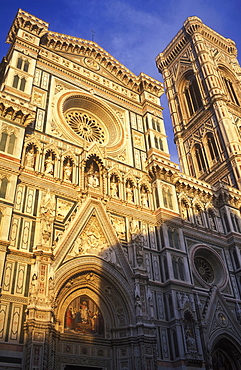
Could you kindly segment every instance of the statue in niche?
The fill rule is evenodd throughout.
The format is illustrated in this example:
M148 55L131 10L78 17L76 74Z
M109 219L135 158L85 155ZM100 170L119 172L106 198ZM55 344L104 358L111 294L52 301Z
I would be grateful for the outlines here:
M143 264L143 255L144 239L143 235L137 225L135 226L133 225L133 221L130 230L132 242L136 255L136 259L139 266L142 266Z
M96 170L94 166L94 163L91 163L90 167L87 173L87 180L88 186L95 188L99 187L99 171Z
M119 196L118 186L118 182L116 180L115 176L112 176L110 184L110 193L112 197L114 197L118 198Z
M71 181L72 173L72 166L70 158L69 160L68 158L65 164L64 162L63 175L64 175L63 177L64 181L68 181L69 182Z
M142 187L141 190L141 205L145 207L148 207L148 193L145 188L146 187Z
M143 316L142 308L142 304L141 299L139 295L136 295L135 300L136 316L139 317Z
M25 167L32 168L34 168L35 160L35 155L34 146L31 146L27 152L26 151L25 162Z
M194 325L192 317L193 316L189 313L191 312L185 312L184 317L184 328L187 351L196 351L196 343L194 331Z
M128 181L126 184L126 200L129 202L133 202L133 189L130 182Z
M196 345L195 338L193 336L192 332L190 330L186 330L185 336L186 340L187 348L188 351L194 350L196 349Z
M195 207L195 214L196 220L198 225L203 225L203 223L201 215L201 210L197 207Z
M104 323L102 314L99 308L92 299L85 295L83 295L74 299L68 306L65 313L65 332L70 332L77 335L86 334L90 334L94 335L103 336L104 332Z
M50 152L49 155L46 155L45 164L45 174L53 175L54 173L54 156L52 152Z
M212 230L216 230L215 222L214 220L214 216L212 212L210 211L209 210L208 215L209 223Z
M188 210L187 208L187 204L183 202L182 202L181 206L181 210L182 218L185 220L189 220Z
M54 196L51 196L49 189L43 199L41 207L41 221L42 239L45 245L49 243L52 231L52 226L54 219L55 214L54 213L55 205Z

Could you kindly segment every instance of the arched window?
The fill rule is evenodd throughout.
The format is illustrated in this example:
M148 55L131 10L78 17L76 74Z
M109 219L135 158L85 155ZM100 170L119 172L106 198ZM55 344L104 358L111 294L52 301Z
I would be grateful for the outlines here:
M19 89L22 91L26 90L25 89L26 83L26 79L23 77L21 80Z
M158 121L156 124L156 130L159 132L161 132L160 124Z
M1 135L0 144L0 151L4 151L10 154L13 154L14 150L14 149L16 138L15 134L13 133L9 134L11 133L5 132L3 131Z
M168 207L171 209L173 209L173 208L172 193L170 189L168 189L167 194L168 203Z
M19 59L18 57L17 63L17 67L18 69L22 69L23 61L24 60L20 57Z
M6 147L6 146L8 135L6 132L2 132L1 136L0 145L0 149L1 151L5 151Z
M29 66L29 61L27 60L25 60L23 70L26 72L28 72Z
M14 88L18 88L19 81L20 79L18 75L15 75L13 81L13 86Z
M168 208L167 196L167 192L166 188L163 187L162 189L163 201L164 207Z
M199 143L196 143L194 147L194 153L197 165L198 171L201 172L205 172L206 168L205 162L201 146Z
M191 116L196 112L202 107L202 103L201 96L198 85L196 79L194 75L189 75L191 76L186 77L184 92L185 97L187 106L188 107L189 115Z
M170 247L173 248L180 249L179 237L178 230L174 228L169 227L168 229L168 233L169 243Z
M169 274L167 260L166 256L164 256L163 261L164 266L165 278L167 281L169 278Z
M26 80L25 77L23 77L20 79L21 78L17 75L15 75L13 80L13 84L12 86L17 89L21 89L19 90L24 91L25 89L26 84Z
M154 139L155 143L155 147L158 149L159 149L159 146L158 139L155 135Z
M183 261L180 257L178 260L178 266L179 276L182 281L183 281L185 280L184 275L184 268Z
M163 147L163 143L161 138L159 138L159 146L160 150L164 151L162 150L164 150Z
M149 134L148 136L148 142L149 150L151 147L151 139Z
M172 261L173 273L175 279L178 279L179 278L178 273L178 266L177 261L175 257L172 257Z
M232 81L225 76L223 76L222 79L224 83L225 89L228 94L229 97L232 102L233 103L240 106L240 104L238 98L234 89Z
M196 176L194 167L193 162L193 160L191 154L189 153L187 157L188 164L190 173L190 175L194 177Z
M17 67L18 69L22 69L24 72L28 72L29 66L29 61L27 60L23 60L22 56L21 58L20 56L17 61Z
M219 154L218 149L216 144L215 139L212 133L208 133L207 136L207 143L211 160L216 162L217 161L219 160Z
M6 193L8 184L8 179L5 177L1 179L0 192L0 198L4 198L6 197Z
M10 135L8 148L7 152L10 154L13 154L15 142L16 141L16 137L14 133L13 133Z

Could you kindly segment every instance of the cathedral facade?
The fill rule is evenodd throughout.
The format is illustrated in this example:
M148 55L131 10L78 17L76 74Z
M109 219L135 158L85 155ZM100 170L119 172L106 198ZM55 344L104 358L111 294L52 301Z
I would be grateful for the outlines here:
M241 71L234 42L219 35L196 17L188 18L177 35L156 59L157 68L163 75L181 167L170 160L160 98L165 91L162 83L142 73L135 75L94 42L50 31L48 23L19 9L7 37L10 49L1 62L0 119L0 265L1 287L0 316L0 369L63 370L107 370L214 369L237 370L241 368L241 137Z

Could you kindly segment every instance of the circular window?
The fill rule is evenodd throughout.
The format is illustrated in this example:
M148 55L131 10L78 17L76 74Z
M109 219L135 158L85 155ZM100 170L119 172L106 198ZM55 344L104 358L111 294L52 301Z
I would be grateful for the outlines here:
M96 143L105 148L105 150L108 154L117 156L118 154L123 152L125 141L125 135L123 127L123 124L109 105L104 101L91 94L87 94L77 91L61 91L55 95L53 103L53 120L57 130L64 138L81 146L83 146L87 144Z
M80 137L89 142L93 142L95 141L101 143L99 144L103 144L105 140L106 136L99 122L94 118L87 114L77 110L72 110L65 112L64 116L67 122L70 126Z
M214 279L214 274L213 270L211 266L206 259L205 259L201 257L198 257L194 258L194 263L198 273L203 280L208 283L212 283Z
M218 253L212 248L208 246L201 245L197 245L192 247L191 252L191 261L193 268L193 273L197 282L202 286L211 285L215 285L221 288L225 287L228 281L226 269L222 259Z

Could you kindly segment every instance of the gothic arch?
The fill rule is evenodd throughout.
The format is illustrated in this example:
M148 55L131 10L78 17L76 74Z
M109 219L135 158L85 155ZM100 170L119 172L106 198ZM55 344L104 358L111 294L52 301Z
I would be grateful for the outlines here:
M122 182L122 175L118 168L113 167L109 172L108 175L109 173L109 178L112 178L110 177L114 176L119 179L117 180L120 182Z
M220 157L220 151L218 147L217 137L216 139L215 136L212 132L206 132L203 138L203 142L206 149L205 152L207 156L209 161L210 167L218 161Z
M219 65L218 68L220 74L221 80L221 86L223 86L223 90L225 91L231 102L239 106L240 106L240 101L239 88L237 84L237 79L233 73L230 69L223 65Z
M194 160L194 166L197 174L198 173L203 173L205 172L207 168L206 164L206 160L203 147L202 142L195 142L192 147L190 151Z
M240 338L234 339L233 337L223 333L217 336L211 341L210 346L212 348L211 352L211 356L212 368L214 370L224 369L225 370L239 370L241 367L241 359L240 342Z
M194 115L202 106L202 101L200 89L198 85L198 82L194 73L192 70L189 70L184 73L180 79L178 86L179 94L183 95L184 99L181 99L181 103L182 109L183 112L185 117L190 117Z
M87 296L94 301L101 311L105 322L105 335L109 340L111 335L110 330L114 328L119 328L123 326L129 325L134 323L134 308L131 291L131 287L120 273L114 268L106 262L97 257L83 256L67 262L56 271L55 279L56 303L55 315L58 322L58 331L64 332L64 321L66 309L73 300L83 295Z

